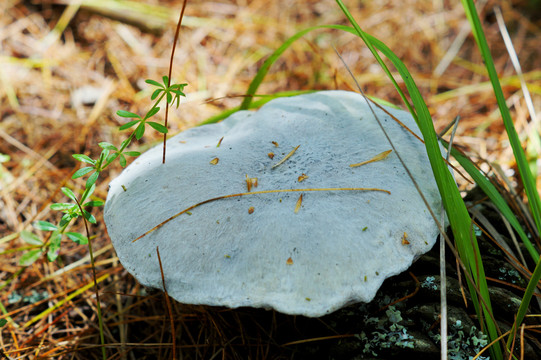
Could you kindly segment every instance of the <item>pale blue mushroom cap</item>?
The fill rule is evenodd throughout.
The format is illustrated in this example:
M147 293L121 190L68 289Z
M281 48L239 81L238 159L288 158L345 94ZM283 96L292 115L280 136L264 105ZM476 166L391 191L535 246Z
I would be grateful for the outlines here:
M168 139L166 164L162 164L162 146L158 145L139 157L111 182L105 209L105 220L110 237L122 264L142 285L163 289L156 249L159 245L168 294L181 303L236 307L245 306L271 308L283 313L315 317L325 315L354 302L370 302L385 279L407 270L415 259L431 249L438 235L438 229L394 151L385 159L357 167L348 166L370 159L391 148L363 97L357 93L342 91L325 91L273 100L256 112L240 111L219 123L190 129ZM382 110L372 106L431 207L439 213L441 201L424 146ZM258 184L250 192L281 189L356 188L376 188L388 190L391 194L379 191L315 191L256 194L213 201L194 208L190 213L179 216L136 242L131 241L188 207L212 198L247 192L246 176L257 179ZM420 136L420 131L409 113L386 107L385 109ZM273 167L299 144L298 150L279 166ZM302 204L296 213L295 209L302 192ZM307 177L299 183L299 175Z

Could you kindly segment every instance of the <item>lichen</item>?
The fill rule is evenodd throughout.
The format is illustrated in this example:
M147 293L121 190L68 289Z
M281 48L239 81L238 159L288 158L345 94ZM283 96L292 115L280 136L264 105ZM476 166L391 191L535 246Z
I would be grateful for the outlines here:
M435 281L436 280L435 277L431 276L427 276L423 282L421 282L421 287L436 291L438 288L438 287Z
M502 273L503 274L497 278L500 280L509 281L513 284L516 284L521 282L521 278L519 273L514 269L509 269L503 266L498 269L500 273Z
M409 348L414 348L413 336L407 333L407 328L399 322L403 321L400 310L396 310L394 306L390 306L386 311L386 317L378 318L374 318L374 317L366 319L366 324L370 324L375 325L376 330L367 335L364 331L359 334L358 337L364 345L363 349L363 353L378 357L378 352L384 349L388 349L392 347Z
M488 343L487 335L480 331L474 326L471 327L469 332L465 331L462 321L458 320L450 326L448 334L448 360L462 360L467 359L472 360ZM431 332L429 334L435 343L439 344L441 340L440 334L435 334ZM490 356L479 356L477 360L489 360Z
M25 296L21 296L19 292L15 291L9 294L8 297L8 302L9 304L13 304L18 302L21 301L26 304L33 304L46 299L50 297L49 296L48 292L44 290L39 292L35 290L32 290L30 295Z

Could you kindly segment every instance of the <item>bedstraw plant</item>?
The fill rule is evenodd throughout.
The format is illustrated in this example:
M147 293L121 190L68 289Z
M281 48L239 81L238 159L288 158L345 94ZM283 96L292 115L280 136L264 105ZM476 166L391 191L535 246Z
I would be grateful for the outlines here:
M72 222L80 217L92 224L96 224L96 218L86 209L101 206L105 203L100 200L93 200L92 195L96 187L96 183L102 171L109 167L114 161L118 160L121 166L125 167L127 163L126 156L132 157L139 156L140 152L127 150L133 139L140 140L144 135L147 125L162 134L167 134L167 128L158 122L150 120L160 111L159 103L165 98L169 104L175 103L179 106L181 96L185 96L183 90L187 83L168 85L170 79L164 75L162 84L154 80L146 80L147 84L156 87L152 94L151 98L154 102L152 106L143 117L135 113L119 109L116 114L122 118L133 119L120 126L120 131L132 129L131 133L118 147L108 142L101 142L97 145L101 148L100 154L94 159L84 154L72 154L73 158L86 165L73 173L72 179L87 177L84 189L79 191L68 187L62 187L61 191L71 202L54 203L49 208L64 213L57 224L41 220L33 223L33 227L37 230L49 232L48 240L44 242L34 233L25 230L20 233L21 238L29 245L34 247L21 257L19 263L23 266L29 266L35 261L46 251L48 260L55 261L58 255L62 240L66 237L78 244L83 245L87 244L91 238L89 232L85 235L80 233L67 231ZM75 194L81 193L80 198Z
M58 256L62 241L65 237L80 245L88 245L90 260L92 267L97 306L101 344L105 345L99 292L91 241L92 237L87 223L96 224L96 219L88 209L105 205L102 200L94 200L92 196L101 173L118 159L121 166L125 167L127 163L126 156L134 157L139 156L140 152L127 150L133 139L140 140L144 135L147 125L162 134L167 134L168 129L163 125L151 119L160 111L159 105L164 98L168 104L176 104L177 109L180 103L180 97L185 97L184 88L187 83L178 83L170 85L169 76L162 76L163 83L149 79L145 82L156 88L150 96L154 103L143 117L135 113L119 109L116 114L122 118L133 119L120 126L120 131L132 129L131 133L118 147L108 142L102 142L98 144L101 149L99 156L94 159L84 154L72 154L73 158L86 165L73 173L72 178L73 180L87 176L84 189L72 189L68 187L62 187L61 191L72 202L52 203L49 208L64 213L57 224L40 220L32 224L35 229L49 233L45 242L41 240L39 236L29 231L21 231L20 236L31 248L20 257L19 264L25 267L29 266L46 253L48 261L55 261ZM68 231L71 223L81 217L83 218L86 234ZM45 311L32 319L26 324L31 324L49 312ZM105 346L102 347L103 358L106 358ZM2 319L0 326L5 325L6 321Z

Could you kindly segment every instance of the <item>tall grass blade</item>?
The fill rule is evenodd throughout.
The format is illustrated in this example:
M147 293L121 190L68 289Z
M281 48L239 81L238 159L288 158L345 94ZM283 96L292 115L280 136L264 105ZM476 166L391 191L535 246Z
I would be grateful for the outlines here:
M389 58L399 72L405 83L417 113L419 127L422 132L430 162L442 199L445 208L448 215L460 256L466 267L473 277L476 284L467 282L477 314L484 321L490 340L498 337L497 327L493 320L489 294L481 258L476 238L472 231L472 222L456 185L442 157L430 114L426 105L410 73L398 57L394 56ZM359 37L361 37L381 65L383 63L366 33L363 32L341 0L335 0L355 29ZM497 346L490 349L496 358L502 359L501 349ZM477 285L486 305L481 305L475 294L475 287Z
M506 130L518 168L522 182L524 185L531 212L537 227L538 233L541 234L541 201L536 186L535 179L530 170L526 156L513 123L509 110L506 104L502 89L481 23L474 4L472 0L461 0L469 21L472 27L473 33L486 67ZM513 328L512 334L516 333L517 328L522 323L533 294L534 289L541 277L541 258L537 258L537 264L527 289L523 297ZM509 348L514 336L508 338L507 347Z
M531 242L511 209L505 200L495 187L486 177L466 156L453 147L451 154L468 173L474 181L483 191L511 225L523 242L533 261L537 261L540 255Z
M276 98L283 97L287 97L310 93L314 92L314 90L306 90L304 91L292 91L278 92L271 95L256 95L252 94L247 102L246 108L242 108L242 105L231 109L226 110L199 123L198 126L210 124L218 122L228 117L234 113L240 110L246 110L258 108L263 105L272 100ZM253 102L252 101L254 97L263 97ZM253 90L257 90L257 86L256 88Z
M258 71L256 75L252 80L247 91L245 98L240 106L240 110L246 110L251 108L250 104L257 90L270 68L279 57L297 40L301 38L309 32L320 29L335 29L349 32L352 34L357 35L356 30L350 27L341 25L318 25L302 30L292 36L283 43L279 48L275 50ZM396 88L407 107L417 121L417 116L415 115L415 111L408 102L404 94L396 82L383 62L382 61L383 66L387 73L394 83ZM366 35L371 39L374 46L388 57L392 54L393 55L389 48L379 40L367 34Z
M476 41L484 61L498 104L503 121L513 152L526 193L531 211L539 233L541 234L541 200L538 192L536 188L535 179L531 172L523 149L509 112L501 86L482 26L480 21L474 4L472 0L461 0L467 16L471 24Z

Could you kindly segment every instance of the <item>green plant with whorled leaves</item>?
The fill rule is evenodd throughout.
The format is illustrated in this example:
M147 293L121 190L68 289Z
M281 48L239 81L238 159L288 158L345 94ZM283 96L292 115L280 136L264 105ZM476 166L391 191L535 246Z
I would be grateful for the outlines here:
M26 251L19 260L20 265L26 267L32 264L46 252L48 261L56 261L64 236L80 245L88 245L90 260L92 268L96 298L101 344L105 344L100 300L90 233L88 223L95 224L97 219L87 209L104 205L102 200L91 198L100 174L117 159L122 167L127 166L126 156L139 156L140 152L127 150L133 139L140 140L143 136L148 125L160 133L167 134L167 127L150 119L160 111L159 103L165 98L167 105L172 104L176 101L177 109L180 103L180 97L186 95L182 92L187 83L170 85L169 76L164 76L162 84L154 80L146 80L146 83L156 87L151 96L154 103L144 117L132 112L121 110L117 111L117 115L124 118L134 119L121 126L120 130L135 128L128 137L117 147L107 142L101 142L97 145L102 149L98 157L94 159L84 154L73 154L75 159L87 165L74 172L71 179L77 179L87 176L84 189L75 191L68 187L62 187L61 191L71 202L53 203L49 208L64 213L57 224L40 220L32 224L35 229L51 233L45 242L39 236L32 232L24 230L18 233L22 240L30 246L17 249L14 251ZM68 231L70 224L80 217L82 217L87 235L77 232ZM103 359L107 359L105 347L101 346ZM38 315L28 323L31 323L42 315ZM80 198L76 195L81 192ZM0 325L5 325L5 320Z
M159 104L165 98L169 104L175 103L179 106L181 96L185 96L183 90L187 83L169 85L169 78L164 75L162 84L154 80L146 80L146 83L156 87L152 94L153 105L143 117L135 113L123 110L117 111L117 115L124 118L133 119L120 126L120 130L125 130L135 128L129 136L117 147L107 142L101 142L97 145L102 149L96 160L84 154L74 154L73 157L87 166L81 168L72 175L72 180L88 176L85 183L85 188L79 192L75 191L68 187L62 187L61 192L71 201L55 203L50 206L51 210L61 211L63 214L57 225L47 221L37 221L33 223L34 229L51 233L46 242L42 241L39 236L29 231L21 231L20 236L30 247L24 249L28 251L20 257L19 263L23 266L28 266L35 262L45 251L49 261L54 261L57 257L64 237L81 245L88 244L90 234L67 231L71 222L82 216L85 222L96 224L96 218L90 213L89 208L102 206L105 202L91 198L100 174L117 159L122 167L126 167L126 156L139 156L140 152L127 150L133 139L140 140L143 136L148 125L159 133L166 134L168 130L164 125L151 120L160 110ZM76 193L81 193L81 197L77 197Z

